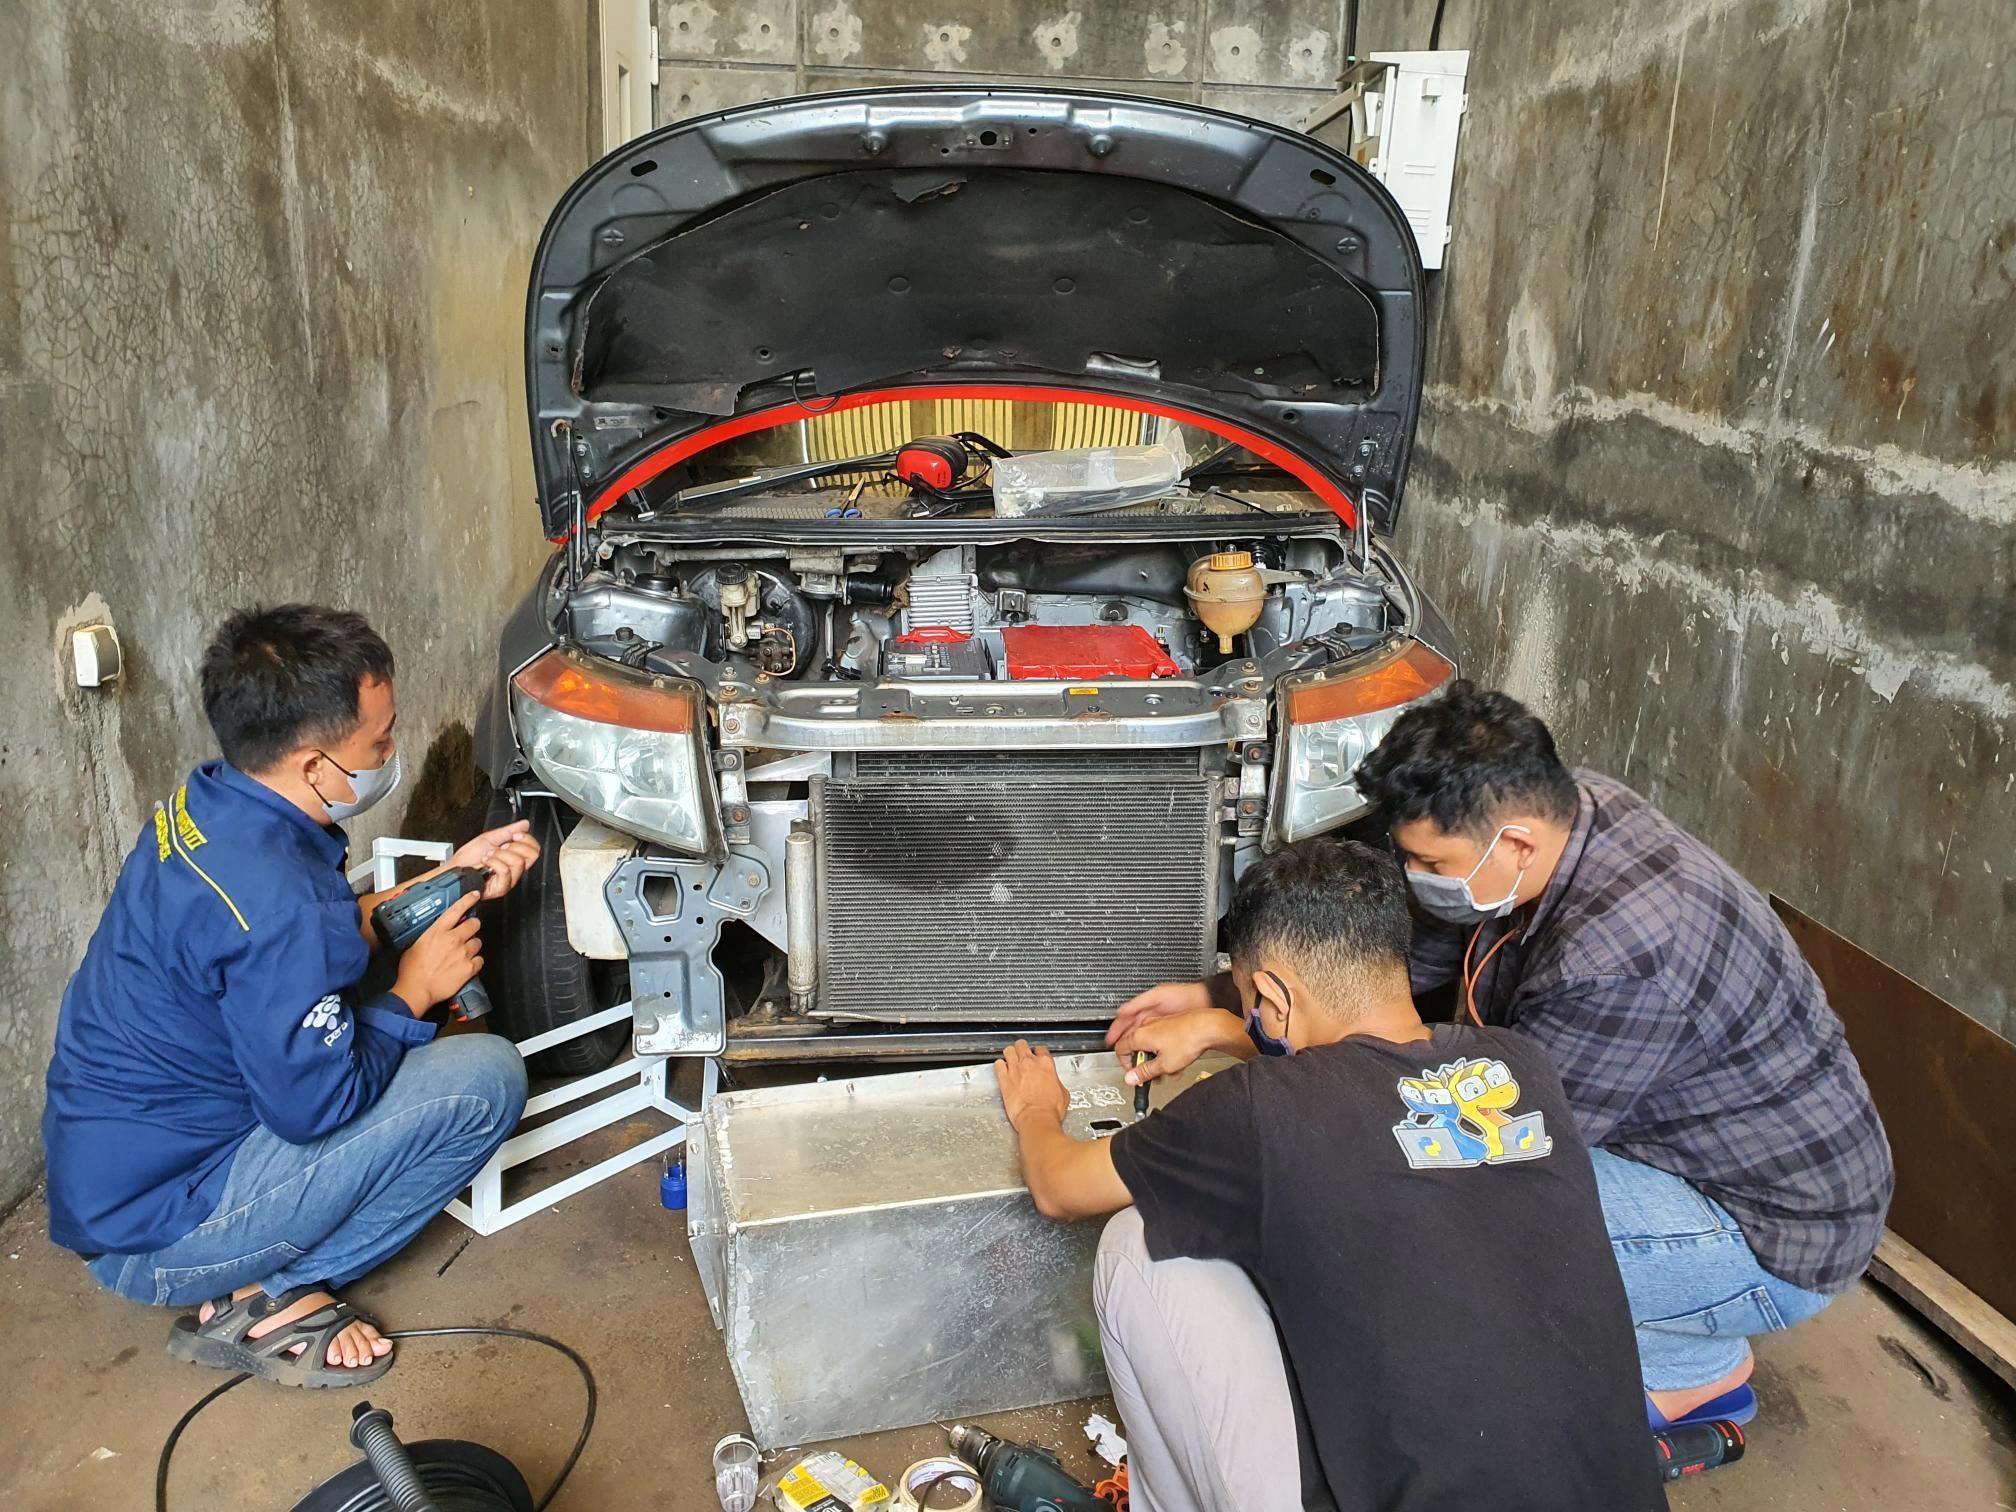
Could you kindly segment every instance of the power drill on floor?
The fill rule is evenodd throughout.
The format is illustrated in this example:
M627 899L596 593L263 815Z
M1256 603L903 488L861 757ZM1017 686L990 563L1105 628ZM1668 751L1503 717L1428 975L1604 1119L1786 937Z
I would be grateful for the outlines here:
M1663 1480L1672 1481L1698 1474L1741 1459L1747 1442L1741 1428L1732 1421L1716 1420L1708 1422L1675 1426L1654 1434L1655 1452Z
M379 938L401 954L454 903L470 893L480 893L489 875L486 868L452 867L417 882L374 907L370 920ZM480 981L472 977L450 1000L457 1019L467 1022L487 1016L492 1006Z
M1109 1503L1069 1475L1055 1456L1045 1450L1002 1440L973 1425L955 1425L948 1431L953 1454L979 1472L987 1507L993 1512L1113 1512Z

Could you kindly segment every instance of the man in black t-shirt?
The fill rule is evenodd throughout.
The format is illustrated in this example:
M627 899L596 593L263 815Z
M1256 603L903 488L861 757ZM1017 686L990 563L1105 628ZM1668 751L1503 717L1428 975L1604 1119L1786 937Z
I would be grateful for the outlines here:
M1603 1222L1594 1177L1553 1072L1531 1042L1502 1031L1421 1023L1409 994L1406 886L1393 859L1354 843L1314 839L1257 862L1242 878L1225 926L1235 976L1259 1058L1201 1080L1168 1107L1105 1141L1075 1141L1061 1129L1069 1099L1046 1052L1017 1043L995 1066L1033 1200L1046 1217L1074 1220L1123 1209L1102 1238L1095 1294L1108 1367L1131 1447L1135 1503L1142 1512L1292 1512L1292 1508L1395 1512L1646 1512L1666 1506L1644 1426L1630 1313Z

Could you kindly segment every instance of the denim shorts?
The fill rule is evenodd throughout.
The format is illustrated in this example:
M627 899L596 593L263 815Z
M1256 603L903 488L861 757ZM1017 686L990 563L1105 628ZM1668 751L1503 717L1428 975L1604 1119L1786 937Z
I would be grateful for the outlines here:
M1679 1177L1598 1149L1590 1151L1608 1232L1630 1302L1646 1390L1683 1390L1717 1381L1735 1370L1749 1354L1748 1336L1783 1330L1818 1313L1832 1298L1782 1280L1763 1269L1733 1218L1719 1204Z

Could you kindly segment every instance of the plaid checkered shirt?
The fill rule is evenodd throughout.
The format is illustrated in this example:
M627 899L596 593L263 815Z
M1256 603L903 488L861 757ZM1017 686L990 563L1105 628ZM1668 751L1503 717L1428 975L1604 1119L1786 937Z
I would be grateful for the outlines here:
M1815 975L1763 897L1709 849L1620 782L1578 770L1579 811L1555 874L1536 903L1483 926L1473 945L1473 966L1508 932L1513 934L1478 973L1474 1001L1483 1023L1527 1032L1544 1046L1558 1070L1585 1142L1683 1178L1729 1211L1766 1271L1811 1291L1836 1294L1865 1269L1880 1236L1895 1181L1888 1143L1857 1062ZM1459 978L1473 930L1418 917L1412 974L1418 992Z

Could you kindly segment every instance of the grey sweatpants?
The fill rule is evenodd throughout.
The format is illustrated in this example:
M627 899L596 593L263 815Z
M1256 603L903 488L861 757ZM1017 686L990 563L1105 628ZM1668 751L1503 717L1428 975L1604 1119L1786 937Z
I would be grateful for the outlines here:
M1293 1409L1274 1323L1266 1305L1242 1269L1222 1261L1150 1260L1138 1211L1129 1207L1111 1219L1102 1235L1095 1268L1095 1305L1112 1389L1130 1451L1130 1499L1137 1512L1293 1512L1301 1506L1299 1460Z

